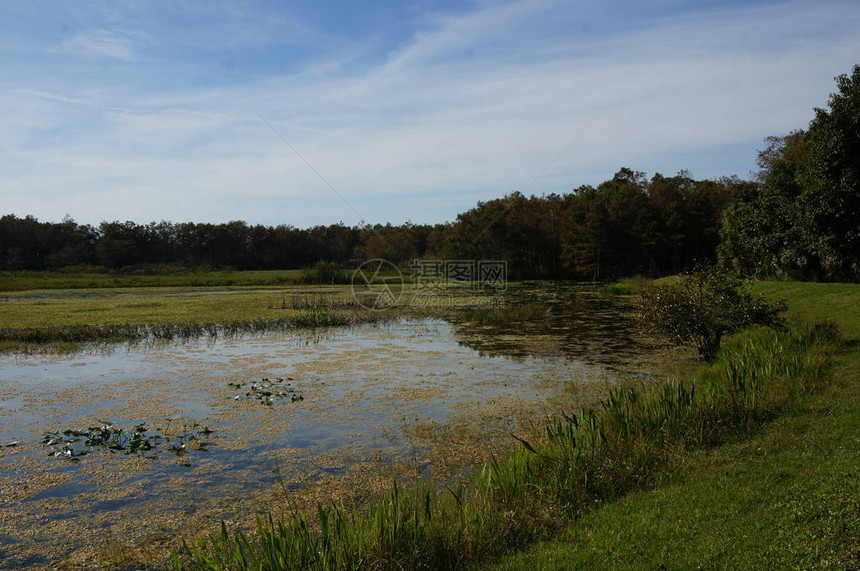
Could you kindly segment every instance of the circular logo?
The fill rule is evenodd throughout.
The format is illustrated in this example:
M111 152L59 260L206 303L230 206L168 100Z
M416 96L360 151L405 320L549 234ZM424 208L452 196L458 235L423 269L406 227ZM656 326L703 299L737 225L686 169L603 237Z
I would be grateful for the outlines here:
M395 265L385 260L379 259L372 259L360 265L353 274L351 282L351 293L356 302L365 309L382 310L390 308L396 305L402 294L404 286L403 276Z

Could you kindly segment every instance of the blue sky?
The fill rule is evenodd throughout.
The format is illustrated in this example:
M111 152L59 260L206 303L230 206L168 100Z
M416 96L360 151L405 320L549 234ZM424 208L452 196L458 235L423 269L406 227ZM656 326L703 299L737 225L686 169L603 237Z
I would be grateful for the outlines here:
M855 0L841 2L681 2L670 0L619 2L534 0L506 2L355 2L183 0L6 1L0 9L0 212L57 221L67 214L84 223L112 220L229 221L306 226L339 222L443 222L477 203L516 190L538 194L563 191L608 179L622 166L664 175L687 169L697 178L750 174L763 138L804 127L834 88L833 78L860 61L860 7Z

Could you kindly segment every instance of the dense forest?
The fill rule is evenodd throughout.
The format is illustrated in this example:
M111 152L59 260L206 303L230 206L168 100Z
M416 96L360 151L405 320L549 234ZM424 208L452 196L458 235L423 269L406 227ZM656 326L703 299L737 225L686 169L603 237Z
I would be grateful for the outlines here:
M114 221L92 226L79 224L69 217L56 224L10 214L0 218L0 269L10 272L96 266L112 271L137 272L175 271L181 268L296 269L324 260L348 267L378 257L406 267L413 258L506 260L511 278L609 279L633 275L657 276L685 271L698 264L719 263L747 276L788 276L802 279L853 280L860 278L860 66L854 66L852 74L836 77L838 91L830 96L827 109L817 109L807 129L768 139L758 158L760 170L754 180L731 178L696 180L683 170L675 176L647 175L625 168L598 186L582 186L566 193L530 197L516 191L463 212L451 223L432 225L373 225L349 227L341 223L302 229L288 225L266 226L234 221L222 224L155 222L148 224Z
M348 227L342 224L299 229L289 226L260 226L237 221L224 224L103 222L96 228L67 219L59 223L40 222L31 217L3 216L0 220L0 248L6 270L41 270L86 265L126 271L162 271L176 266L247 269L295 269L323 260L348 265L379 257L404 266L416 258L506 260L512 276L522 278L572 277L577 278L606 278L639 273L653 275L680 271L699 261L714 261L718 244L721 214L739 187L749 184L738 180L696 181L683 173L671 178L655 174L649 181L641 174L624 168L611 179L594 188L586 186L565 194L527 197L517 192L477 205L450 224Z

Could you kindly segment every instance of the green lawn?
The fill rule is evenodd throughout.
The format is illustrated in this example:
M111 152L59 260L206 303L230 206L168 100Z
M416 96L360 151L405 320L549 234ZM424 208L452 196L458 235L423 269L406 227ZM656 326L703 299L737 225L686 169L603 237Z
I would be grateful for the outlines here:
M848 346L834 363L833 383L754 433L712 451L692 454L686 471L671 485L633 494L589 512L552 541L543 542L487 568L498 569L860 569L860 357L860 284L758 283L756 290L788 302L792 319L832 318L844 331Z

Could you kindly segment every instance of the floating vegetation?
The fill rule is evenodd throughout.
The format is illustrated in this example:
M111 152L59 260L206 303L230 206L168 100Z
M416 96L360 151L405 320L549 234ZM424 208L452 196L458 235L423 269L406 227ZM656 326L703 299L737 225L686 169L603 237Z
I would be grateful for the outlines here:
M523 303L516 303L499 306L491 306L465 307L457 311L456 315L459 320L484 325L505 325L515 322L546 320L550 317L550 309L546 304L537 302L527 302Z
M294 379L291 377L276 377L272 379L264 377L258 382L254 382L247 386L247 389L243 396L241 393L234 396L233 400L253 399L258 401L265 405L270 406L275 402L288 402L293 403L305 400L303 395L299 394L291 384ZM229 382L229 386L240 390L246 387L246 383L238 382Z
M190 450L207 451L210 444L206 439L213 431L206 426L195 423L191 425L184 425L181 434L174 436L166 436L167 429L149 429L145 423L141 423L128 430L107 421L100 421L99 426L92 426L82 430L69 429L59 432L44 433L43 443L49 450L49 457L64 458L77 463L81 458L92 452L102 450L140 455L152 455L159 448L180 457Z

